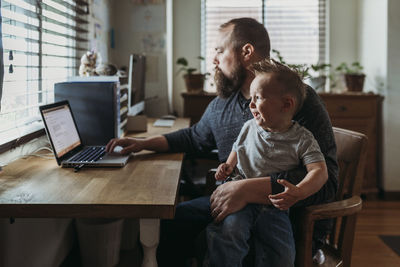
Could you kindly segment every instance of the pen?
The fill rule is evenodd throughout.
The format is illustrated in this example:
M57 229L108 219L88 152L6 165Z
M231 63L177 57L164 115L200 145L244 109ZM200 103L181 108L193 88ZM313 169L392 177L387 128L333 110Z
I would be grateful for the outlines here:
M77 172L84 167L84 164L81 164L79 165L74 168L74 172Z

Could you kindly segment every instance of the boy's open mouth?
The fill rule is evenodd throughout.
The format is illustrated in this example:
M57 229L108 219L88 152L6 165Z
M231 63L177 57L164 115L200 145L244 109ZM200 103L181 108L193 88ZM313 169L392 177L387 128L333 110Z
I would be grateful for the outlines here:
M259 119L260 117L260 113L256 111L253 111L252 113L254 117L254 118Z

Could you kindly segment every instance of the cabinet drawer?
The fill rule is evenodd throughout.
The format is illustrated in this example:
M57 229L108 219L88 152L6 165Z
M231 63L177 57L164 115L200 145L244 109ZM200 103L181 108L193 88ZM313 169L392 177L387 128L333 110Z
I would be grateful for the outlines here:
M359 100L351 99L323 99L326 105L327 110L331 117L370 117L375 116L376 112L376 102L368 99L357 99Z
M378 192L378 185L381 185L382 156L381 155L381 126L382 104L383 97L379 95L368 93L354 93L348 92L343 94L331 93L321 93L319 94L321 98L326 105L333 126L351 130L363 133L368 136L368 141L367 160L362 192L367 194Z

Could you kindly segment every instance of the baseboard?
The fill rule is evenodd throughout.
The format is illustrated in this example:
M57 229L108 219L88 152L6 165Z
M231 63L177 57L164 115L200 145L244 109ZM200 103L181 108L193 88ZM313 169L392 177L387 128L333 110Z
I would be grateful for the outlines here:
M383 199L385 200L392 201L400 201L400 191L394 191L386 192L384 191L382 195L383 195Z

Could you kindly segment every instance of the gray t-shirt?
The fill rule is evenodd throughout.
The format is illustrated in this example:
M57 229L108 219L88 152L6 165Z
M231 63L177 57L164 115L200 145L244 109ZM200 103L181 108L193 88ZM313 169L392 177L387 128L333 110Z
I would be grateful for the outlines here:
M306 165L311 163L324 161L325 159L317 142L310 131L293 121L292 125L286 132L280 133L270 132L265 130L255 122L255 118L246 122L242 128L240 133L237 139L233 145L233 150L237 152L237 157L238 161L237 166L240 174L246 178L263 177L275 173L290 170L296 168L301 164Z

